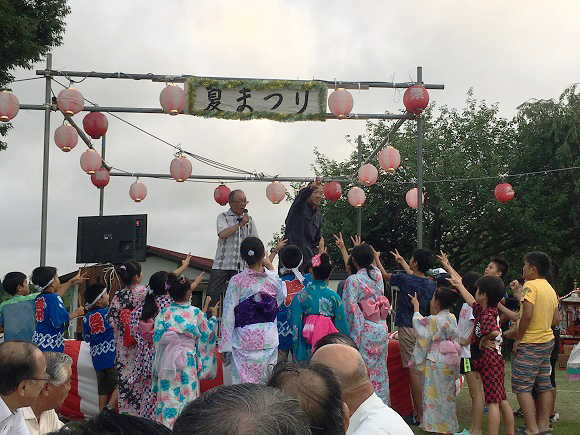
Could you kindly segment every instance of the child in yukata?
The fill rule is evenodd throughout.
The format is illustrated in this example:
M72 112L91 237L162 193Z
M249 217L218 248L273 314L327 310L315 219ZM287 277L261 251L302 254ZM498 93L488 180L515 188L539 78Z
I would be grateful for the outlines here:
M271 368L277 363L279 341L277 323L278 307L287 299L286 287L275 271L270 260L266 257L263 243L257 237L248 237L241 244L240 251L242 259L248 264L247 268L230 280L225 296L219 349L225 363L231 362L232 383L265 383L269 376Z
M435 292L430 302L430 309L431 315L425 317L420 314L420 304L416 294L410 297L414 310L413 325L417 339L413 352L410 365L424 374L423 390L423 412L420 427L425 431L430 432L450 434L456 433L459 427L456 411L455 381L459 374L460 356L459 333L456 318L449 310L454 305L458 298L458 292L447 287L437 287Z

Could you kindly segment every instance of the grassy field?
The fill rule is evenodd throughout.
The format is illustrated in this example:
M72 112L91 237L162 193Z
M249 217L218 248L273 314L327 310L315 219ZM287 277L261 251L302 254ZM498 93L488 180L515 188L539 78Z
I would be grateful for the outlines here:
M552 426L554 435L575 435L580 434L580 382L569 382L565 370L557 370L556 375L556 381L558 393L556 401L556 412L560 414L560 420ZM470 426L470 418L471 402L467 386L465 383L457 398L457 412L461 430ZM517 410L519 407L515 394L511 393L511 362L506 361L506 379L505 383L508 399L513 410ZM523 418L516 418L516 429L525 423ZM487 413L484 417L483 433L487 433ZM425 434L427 433L416 427L412 427L415 434ZM503 424L500 433L504 433Z

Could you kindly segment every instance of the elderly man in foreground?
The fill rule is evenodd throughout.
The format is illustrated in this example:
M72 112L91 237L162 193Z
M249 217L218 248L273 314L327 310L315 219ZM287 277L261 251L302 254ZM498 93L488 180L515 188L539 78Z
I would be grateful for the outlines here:
M0 344L0 434L5 435L27 435L29 432L24 421L21 408L32 405L37 399L48 378L46 371L45 358L37 346L31 343L18 341L12 341Z
M359 352L350 346L341 344L328 344L318 349L312 357L312 361L330 367L338 375L342 388L344 401L348 406L350 413L350 421L346 435L357 434L378 434L387 433L401 435L413 435L412 431L399 414L386 405L376 394L369 377L368 370Z
M60 409L71 387L72 364L73 364L72 358L66 354L53 352L45 352L46 368L47 374L50 378L49 382L43 387L37 400L29 407L22 410L25 421L31 435L43 435L61 428L64 424L60 421L56 411Z

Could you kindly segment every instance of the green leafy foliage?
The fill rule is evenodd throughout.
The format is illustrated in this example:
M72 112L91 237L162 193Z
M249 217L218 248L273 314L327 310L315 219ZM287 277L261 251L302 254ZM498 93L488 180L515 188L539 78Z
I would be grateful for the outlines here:
M559 99L528 102L519 107L517 115L512 121L498 116L498 106L475 100L470 90L464 109L438 108L436 115L432 106L424 114L424 169L425 191L424 216L424 246L448 252L454 265L461 271L476 270L481 272L491 256L505 257L511 266L510 278L520 276L524 253L534 250L546 251L561 266L560 288L570 288L574 279L580 277L580 236L578 231L580 218L580 170L575 170L506 178L516 190L516 199L503 205L494 198L494 188L502 179L501 175L546 170L580 165L580 96L575 86L570 86ZM366 190L367 199L362 212L362 238L381 252L384 263L394 269L395 264L389 252L395 248L408 258L416 245L416 211L406 205L404 195L415 183L417 161L416 122L407 122L397 133L392 144L401 152L401 167L393 174L381 173L378 182ZM345 237L356 232L356 210L345 200L334 203L327 202L323 206L325 237L342 230ZM335 176L356 173L357 156L355 148L347 161L337 162L315 151L315 171L322 176ZM391 126L383 122L369 123L363 139L363 158L367 157L386 135ZM460 179L483 177L479 180Z
M0 39L2 43L0 47L0 89L4 89L14 78L10 71L18 67L31 69L35 63L40 61L52 48L60 45L65 28L65 17L71 12L65 0L0 0ZM0 136L6 136L12 125L3 123L0 127ZM0 150L7 148L5 143L0 141Z

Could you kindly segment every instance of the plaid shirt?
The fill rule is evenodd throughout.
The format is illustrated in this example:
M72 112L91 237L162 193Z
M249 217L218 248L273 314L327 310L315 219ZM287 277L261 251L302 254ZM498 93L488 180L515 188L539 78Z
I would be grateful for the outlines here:
M215 257L212 269L231 270L241 271L245 267L245 263L240 259L240 245L244 239L251 236L258 237L257 230L252 218L250 216L250 221L226 239L218 238L218 243ZM240 217L233 212L231 208L226 212L219 214L217 220L217 232L218 234L224 230L237 224Z

